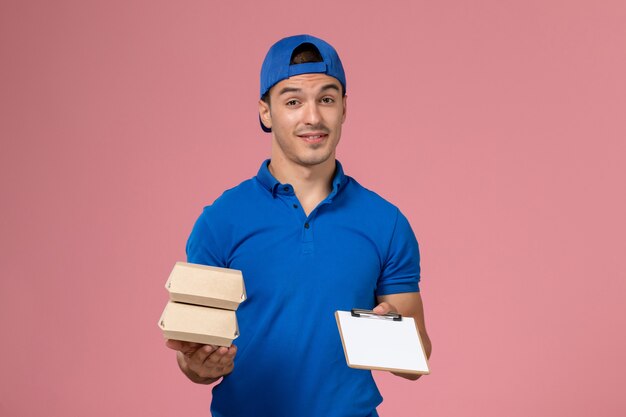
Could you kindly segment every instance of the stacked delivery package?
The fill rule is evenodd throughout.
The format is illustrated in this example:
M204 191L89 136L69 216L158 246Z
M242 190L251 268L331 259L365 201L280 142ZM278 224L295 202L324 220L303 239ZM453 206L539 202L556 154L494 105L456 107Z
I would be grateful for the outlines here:
M169 293L170 298L159 321L159 326L162 330L165 338L177 340L222 346L230 346L239 333L235 311L246 298L244 283L241 271L182 262L177 262L174 267L165 286Z

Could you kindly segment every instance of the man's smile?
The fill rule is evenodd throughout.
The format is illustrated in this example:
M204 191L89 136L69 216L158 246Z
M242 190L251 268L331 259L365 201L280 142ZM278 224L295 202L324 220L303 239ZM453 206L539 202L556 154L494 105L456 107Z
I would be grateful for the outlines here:
M303 133L297 134L297 136L305 140L306 142L311 143L316 143L320 142L328 137L328 133L322 132L306 132L308 133Z

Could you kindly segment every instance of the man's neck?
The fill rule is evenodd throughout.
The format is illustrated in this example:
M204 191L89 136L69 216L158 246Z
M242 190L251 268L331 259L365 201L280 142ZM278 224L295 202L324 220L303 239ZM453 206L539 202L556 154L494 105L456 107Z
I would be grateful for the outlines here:
M332 189L332 181L335 171L336 165L334 155L324 162L313 166L304 166L295 164L283 157L274 155L271 160L269 167L270 172L279 182L291 184L298 199L307 215L322 201L329 195Z

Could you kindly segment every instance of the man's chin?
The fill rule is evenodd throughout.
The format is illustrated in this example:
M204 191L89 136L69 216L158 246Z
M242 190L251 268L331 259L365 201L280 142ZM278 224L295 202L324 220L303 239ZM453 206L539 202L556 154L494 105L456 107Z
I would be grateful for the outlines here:
M304 166L311 168L321 165L331 160L334 162L334 154L327 154L325 155L318 155L305 158L298 158L298 164Z

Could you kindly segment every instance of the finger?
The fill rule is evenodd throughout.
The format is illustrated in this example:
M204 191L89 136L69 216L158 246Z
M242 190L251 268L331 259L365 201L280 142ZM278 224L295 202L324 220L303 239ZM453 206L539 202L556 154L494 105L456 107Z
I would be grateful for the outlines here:
M233 366L234 362L234 358L237 350L236 347L230 347L222 356L218 361L218 365L229 368Z
M223 376L231 373L234 368L234 358L238 349L234 344L229 347L215 347L215 351L212 352L200 366L195 365L194 368L197 373L204 376L217 377Z
M221 347L216 347L217 349L209 356L208 356L204 362L204 365L208 367L214 367L221 363L223 358L225 357L228 352L228 348L223 346Z
M385 314L391 311L391 306L386 302L382 302L373 309L373 312L377 314Z
M194 354L199 350L204 348L205 350L207 346L210 346L208 350L212 350L214 346L210 345L206 345L198 343L189 343L188 345L183 352L184 354L185 352L185 356L190 357Z
M237 352L237 348L235 345L231 345L229 348L221 347L217 350L205 361L204 366L209 367L215 368L215 367L227 369L229 374L234 367L234 358Z
M166 339L166 345L168 348L186 353L197 350L202 345L198 343L189 342L171 339Z
M204 345L199 347L196 351L186 356L188 357L190 363L200 367L206 360L215 350L216 347L212 345Z
M236 353L236 348L234 349L228 349L228 352L223 355L219 356L219 354L215 355L220 359L216 363L212 364L214 370L220 374L220 375L224 375L228 374L232 372L234 368L234 357Z
M206 356L204 361L200 362L206 353L205 349L201 349L202 353L194 356L194 361L189 363L189 368L193 370L197 374L203 377L208 377L215 378L223 376L231 372L234 368L234 364L232 360L227 361L224 359L226 355L221 355L217 346L216 349Z
M181 351L182 347L182 342L177 340L167 339L166 339L165 343L167 347L174 350Z
M373 311L377 314L397 313L397 310L394 305L391 304L387 302L381 302L380 304L373 309Z

